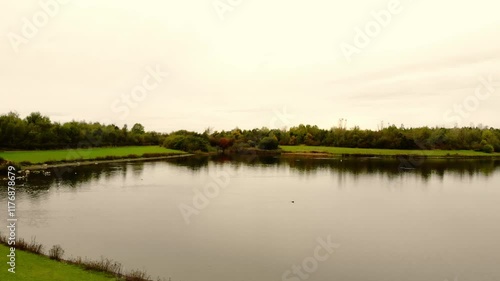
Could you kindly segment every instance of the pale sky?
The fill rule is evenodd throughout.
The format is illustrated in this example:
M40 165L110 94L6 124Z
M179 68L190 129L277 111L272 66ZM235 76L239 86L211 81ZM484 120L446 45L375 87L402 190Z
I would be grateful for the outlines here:
M165 132L181 129L201 131L208 127L220 130L294 126L302 123L327 128L337 125L339 118L347 119L347 126L375 129L380 122L406 126L467 125L471 123L500 127L500 33L500 2L496 0L459 1L403 0L306 1L292 0L179 0L66 0L6 1L0 12L0 88L1 97L0 114L15 110L23 117L35 110L47 115L54 121L82 120L131 125L137 122L142 123L147 129ZM170 75L155 80L149 73L156 68ZM341 46L357 48L348 59ZM123 96L133 99L127 103L122 100ZM52 3L45 8L39 3Z

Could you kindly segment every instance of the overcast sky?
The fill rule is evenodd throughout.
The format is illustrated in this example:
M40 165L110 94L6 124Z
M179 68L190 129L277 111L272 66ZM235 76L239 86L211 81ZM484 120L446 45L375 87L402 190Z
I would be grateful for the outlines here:
M23 117L35 110L47 115L54 121L84 120L119 124L140 122L148 129L168 132L179 129L202 131L209 126L219 130L236 128L289 127L302 123L327 128L337 125L339 118L347 119L347 127L357 126L374 129L382 122L406 126L483 124L500 128L500 87L500 2L496 0L459 1L453 0L400 0L311 1L297 0L176 0L68 0L66 4L48 0L4 1L0 14L0 91L1 95L0 114L15 110ZM53 3L44 7L39 3Z

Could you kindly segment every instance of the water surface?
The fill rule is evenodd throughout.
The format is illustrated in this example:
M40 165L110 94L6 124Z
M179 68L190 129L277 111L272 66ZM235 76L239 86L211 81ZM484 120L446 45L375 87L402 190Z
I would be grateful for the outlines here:
M162 161L103 164L53 171L51 176L32 174L19 193L17 199L19 222L18 236L29 239L33 237L48 247L58 243L66 250L66 257L79 256L97 259L103 256L122 262L126 269L143 269L153 276L171 277L173 281L202 281L351 280L418 281L425 280L500 281L500 162L491 160L426 160L409 168L398 160L370 159L318 159L269 157L257 159L191 158ZM318 239L329 239L339 245L321 261L316 260L317 268L303 270L302 262L313 256L319 244ZM180 206L186 210L196 210L189 216L183 215ZM2 190L1 204L5 206L5 190ZM5 221L7 212L0 212L0 218ZM292 273L295 264L302 273Z

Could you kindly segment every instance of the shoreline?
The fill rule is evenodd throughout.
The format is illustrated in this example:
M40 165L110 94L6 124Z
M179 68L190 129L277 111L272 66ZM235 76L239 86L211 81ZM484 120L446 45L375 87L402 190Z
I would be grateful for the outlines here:
M410 158L433 159L500 159L500 155L486 155L482 156L474 155L439 155L405 154L367 154L345 153L339 153L317 152L284 152L280 155L283 157L290 157L297 156L313 158L317 157L342 158L371 158L375 159L380 158L391 158L395 159L400 158Z
M185 153L187 154L171 155L151 157L126 158L115 159L109 160L93 160L91 159L87 160L66 162L54 164L37 164L22 166L22 170L38 170L50 168L67 167L73 166L74 167L86 165L93 165L110 163L127 162L142 161L157 160L178 158L189 157L196 154L191 154Z
M101 260L94 260L77 256L78 257L63 258L65 251L59 245L55 245L47 252L44 251L45 246L37 242L32 238L31 242L28 242L22 238L16 239L16 245L9 245L7 236L0 232L0 249L4 247L12 252L11 248L14 248L14 270L16 270L16 258L23 259L28 259L31 263L33 268L28 272L13 272L16 274L21 274L31 280L39 274L42 274L48 270L60 269L64 268L64 273L59 275L55 280L65 280L70 276L72 280L76 279L83 280L90 278L93 280L108 280L123 281L127 280L146 281L154 281L146 271L137 269L129 271L125 271L121 263L101 256ZM13 273L5 273L8 271L3 271L0 276L7 276ZM159 276L157 280L161 280Z
M491 160L500 159L500 154L486 155L461 155L457 154L439 155L425 155L423 151L421 154L412 153L410 154L403 154L399 153L389 154L359 153L339 153L323 151L284 151L282 150L278 152L273 150L265 153L258 153L258 156L268 156L272 155L280 157L294 157L317 158L350 158L354 159L358 158L387 159L394 159L403 158L407 159L411 158L422 159L467 159L474 160L489 159ZM181 154L174 154L161 156L143 157L128 157L126 156L122 158L105 160L87 159L78 161L74 160L48 164L47 163L37 164L19 165L22 170L41 170L50 168L67 167L74 167L86 165L93 165L111 163L145 161L150 161L168 159L182 158L196 156L204 156L208 157L216 155L218 153L185 153ZM239 151L235 153L227 153L231 155L242 155L251 154L253 153Z

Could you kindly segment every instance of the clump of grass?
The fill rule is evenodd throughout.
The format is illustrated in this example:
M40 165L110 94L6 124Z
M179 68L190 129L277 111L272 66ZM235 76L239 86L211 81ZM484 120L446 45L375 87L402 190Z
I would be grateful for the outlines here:
M49 258L55 260L61 260L62 256L64 255L64 251L60 245L54 245L49 251Z
M0 235L0 244L8 245L7 237L3 235Z
M9 166L13 166L17 169L15 170L19 170L21 169L21 165L15 162L10 161L2 159L0 159L0 172L4 173L5 172L9 171L8 168Z
M128 281L139 281L150 280L150 276L144 271L138 270L134 270L129 273L125 275L125 280Z
M151 281L150 276L144 271L138 270L134 270L126 274L122 274L122 264L107 258L101 257L101 260L97 261L91 260L87 258L83 259L80 257L66 261L71 264L76 265L85 269L86 270L102 272L109 273L115 276L117 276L126 281Z
M29 243L25 240L23 238L19 238L16 242L15 247L20 250L22 250L36 254L43 255L43 245L39 243L36 242L36 238L32 238L30 243L29 241Z
M102 256L100 261L95 261L87 259L84 260L80 257L68 261L71 263L82 267L87 270L90 270L110 273L116 275L121 275L122 267L121 263L103 257Z

